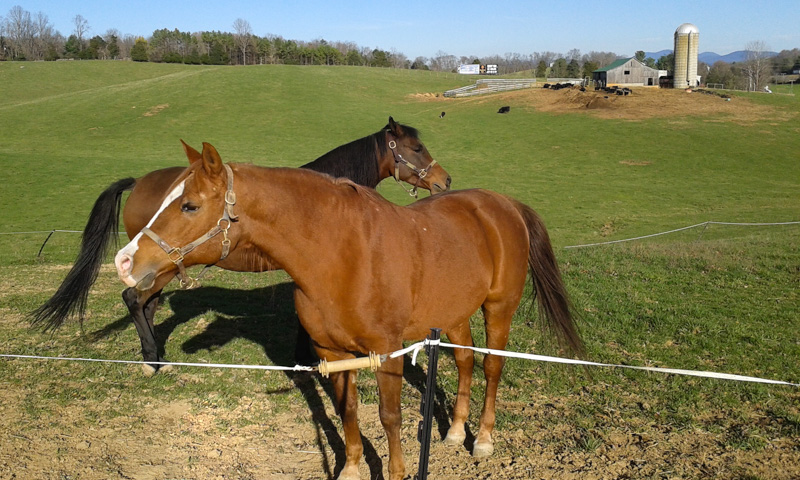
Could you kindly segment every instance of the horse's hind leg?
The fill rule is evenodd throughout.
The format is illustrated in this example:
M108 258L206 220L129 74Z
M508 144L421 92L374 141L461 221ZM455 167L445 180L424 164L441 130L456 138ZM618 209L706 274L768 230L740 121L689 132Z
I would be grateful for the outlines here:
M474 351L467 349L460 349L456 348L454 353L458 374L458 391L454 407L453 421L448 431L444 443L451 445L462 445L466 437L465 423L469 414L469 405L472 377L474 366ZM446 334L452 343L471 347L473 343L469 322L465 321L462 325L450 330Z
M493 444L491 436L495 423L495 407L498 387L505 361L505 357L494 355L486 355L484 359L484 370L486 381L486 387L484 405L480 419L479 430L473 448L473 456L478 457L490 456L493 452ZM504 350L507 345L512 317L516 307L515 303L512 309L506 301L501 303L486 303L483 307L487 336L487 348L491 349Z

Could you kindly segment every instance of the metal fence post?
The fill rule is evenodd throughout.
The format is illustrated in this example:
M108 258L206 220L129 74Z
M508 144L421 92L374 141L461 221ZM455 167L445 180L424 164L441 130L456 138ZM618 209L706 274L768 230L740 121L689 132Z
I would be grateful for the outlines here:
M417 480L426 480L428 475L428 463L429 459L433 412L438 364L439 342L441 329L437 328L431 328L431 332L428 337L429 340L437 342L426 346L426 352L428 356L428 367L425 391L423 392L420 410L423 417L418 426L418 434L417 438L420 443L420 452L418 472L415 478Z

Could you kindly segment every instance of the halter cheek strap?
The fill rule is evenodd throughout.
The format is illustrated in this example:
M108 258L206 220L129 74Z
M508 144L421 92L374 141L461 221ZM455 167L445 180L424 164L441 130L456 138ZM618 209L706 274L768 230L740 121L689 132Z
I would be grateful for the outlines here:
M232 222L237 220L238 216L233 213L233 207L236 202L236 196L233 190L233 174L229 165L224 164L227 175L227 190L225 196L225 204L222 216L214 227L197 239L182 247L173 247L147 226L140 231L150 238L167 253L168 257L178 268L181 288L189 289L195 286L199 277L195 279L186 274L186 269L183 263L184 257L196 248L221 233L223 234L222 251L219 261L223 260L229 255L231 242L228 236L228 231Z
M437 162L435 159L425 168L421 169L416 166L402 157L400 153L396 151L397 144L394 140L390 140L388 145L392 152L395 160L394 178L399 185L412 197L417 198L417 190L420 180L426 177L430 170ZM414 172L418 176L417 180L411 189L407 189L401 182L399 175L399 171L401 163Z

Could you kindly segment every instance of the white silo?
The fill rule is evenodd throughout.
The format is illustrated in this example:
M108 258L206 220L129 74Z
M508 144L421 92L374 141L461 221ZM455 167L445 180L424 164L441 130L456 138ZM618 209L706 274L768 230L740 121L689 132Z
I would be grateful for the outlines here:
M698 83L697 77L699 29L691 23L684 23L677 28L674 35L674 59L675 63L674 76L674 88L681 88L696 87Z

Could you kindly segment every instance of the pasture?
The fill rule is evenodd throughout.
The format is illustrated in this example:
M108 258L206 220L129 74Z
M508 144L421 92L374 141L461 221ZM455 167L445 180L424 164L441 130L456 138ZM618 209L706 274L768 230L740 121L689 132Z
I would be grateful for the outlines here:
M440 93L471 82L455 75L387 69L276 66L200 67L122 62L59 62L55 63L0 63L0 163L5 172L0 204L0 353L139 360L139 341L119 295L123 288L110 261L91 291L88 317L50 334L29 330L24 316L54 293L78 250L78 234L56 233L37 257L46 233L53 229L81 230L97 195L114 180L185 162L179 138L196 147L205 141L215 145L225 161L297 167L342 144L378 131L390 117L417 128L434 158L452 175L454 189L482 187L510 195L537 209L545 221L577 313L590 361L707 370L800 382L800 226L710 226L635 242L581 249L563 247L639 236L709 221L766 222L800 221L800 99L794 96L735 93L732 99L678 91L638 90L625 98L594 97L593 92L529 90L469 99L444 99ZM146 379L137 366L0 359L0 479L11 478L305 478L332 478L342 461L343 439L327 382L312 375L184 368ZM440 359L430 478L653 478L787 479L800 477L800 389L618 370L576 368L508 360L499 391L494 456L477 462L466 449L440 445L455 392L456 373L452 353L444 351ZM193 292L168 286L155 325L170 361L292 365L295 328L291 281L284 273L244 274L216 270ZM375 478L386 465L387 450L377 412L377 392L371 372L360 374L361 426L366 448L362 476ZM403 396L403 438L409 471L416 471L416 423L425 370L407 360ZM523 352L560 354L524 309L516 315L508 349ZM389 179L377 191L395 203L414 201ZM478 356L470 422L477 422L483 388ZM478 313L472 319L476 344L482 343L482 319ZM507 115L495 113L504 104L512 107Z

